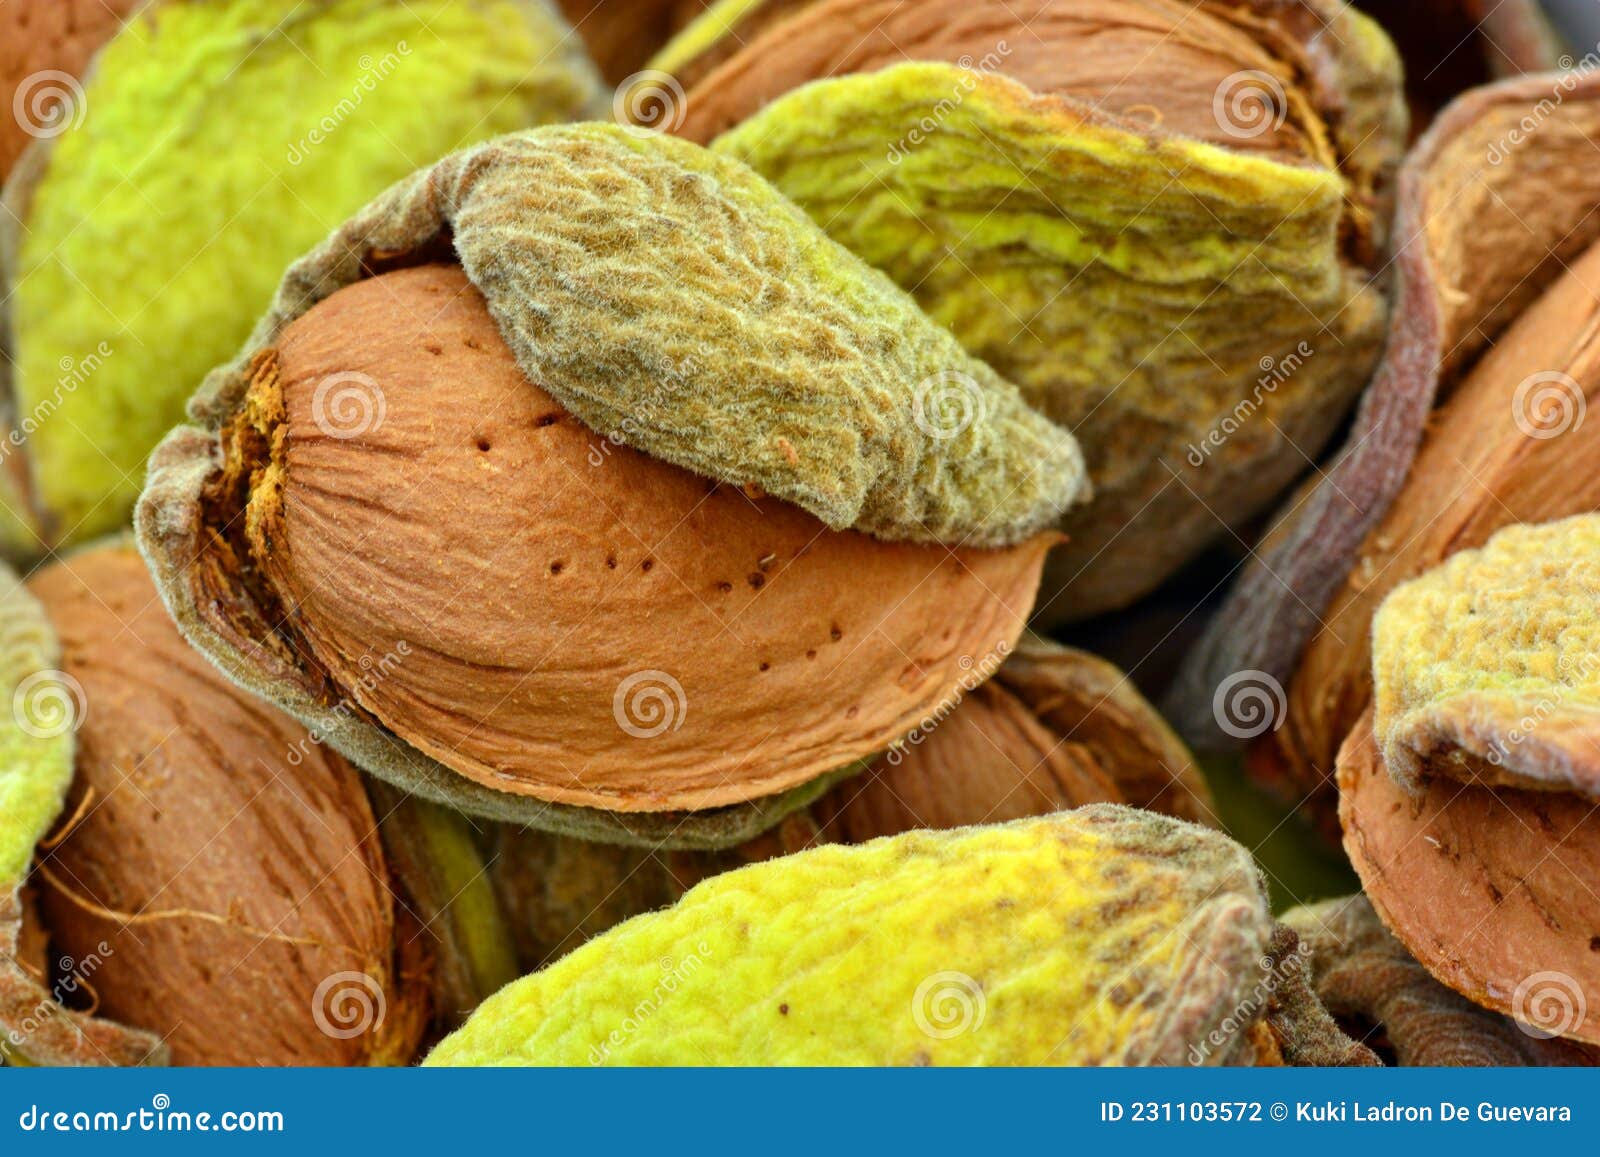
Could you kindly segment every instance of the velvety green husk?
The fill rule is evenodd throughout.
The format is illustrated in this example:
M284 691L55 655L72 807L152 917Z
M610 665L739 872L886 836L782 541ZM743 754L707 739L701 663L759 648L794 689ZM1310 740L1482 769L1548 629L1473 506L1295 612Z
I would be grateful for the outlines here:
M103 533L124 521L141 485L145 455L173 423L204 373L235 351L267 304L284 265L391 182L457 148L527 125L598 114L605 108L597 76L575 37L544 0L159 0L127 25L100 55L86 85L82 126L28 155L5 189L15 235L0 239L0 282L11 297L0 340L16 361L9 374L0 358L0 389L10 390L12 428L27 432L26 468L0 476L0 548L18 557Z
M427 1064L1009 1064L1180 1063L1211 1038L1210 1063L1251 1058L1250 1022L1265 1008L1239 1013L1273 933L1256 873L1246 852L1216 832L1133 809L1104 805L996 826L906 834L852 847L822 847L724 874L693 888L674 908L632 919L495 996L428 1058Z

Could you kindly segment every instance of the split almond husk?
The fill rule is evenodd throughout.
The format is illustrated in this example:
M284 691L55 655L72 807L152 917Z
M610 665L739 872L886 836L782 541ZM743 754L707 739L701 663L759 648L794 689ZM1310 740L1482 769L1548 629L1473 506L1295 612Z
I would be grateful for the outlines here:
M1369 714L1360 721L1340 752L1338 773L1345 848L1361 877L1366 895L1386 926L1435 978L1476 1004L1504 1014L1543 1035L1600 1044L1600 906L1592 882L1600 877L1600 815L1592 801L1575 795L1467 785L1453 779L1435 778L1416 796L1403 789L1384 766Z
M717 873L825 843L856 844L921 828L943 829L1008 821L1101 802L1133 805L1216 826L1210 793L1191 756L1121 672L1094 656L1026 635L992 679L987 671L969 671L970 688L940 716L924 720L904 743L765 834L724 852L667 852L611 847L510 825L495 825L485 849L526 970L537 969L628 917L670 904L691 886Z
M96 50L114 34L124 18L144 0L9 0L0 9L0 114L0 184L31 140L50 139L70 129L73 121L82 116L83 91L80 79Z
M1460 551L1440 566L1392 591L1373 621L1374 728L1385 765L1401 787L1414 791L1439 775L1470 783L1572 793L1600 800L1600 554L1600 515L1590 514L1536 526L1518 525L1499 531L1482 548Z
M1585 256L1581 271L1566 276L1600 233L1600 175L1588 161L1600 132L1600 77L1568 72L1505 82L1469 93L1448 108L1408 158L1403 174L1395 234L1399 288L1388 348L1359 411L1345 448L1323 477L1287 505L1187 662L1166 708L1183 735L1202 749L1233 745L1211 709L1218 687L1239 672L1256 671L1287 687L1298 664L1287 727L1272 746L1304 793L1327 779L1334 753L1367 702L1366 634L1372 612L1391 587L1512 521L1537 522L1595 509L1583 489L1591 472L1564 464L1587 462L1589 432L1576 420L1594 382L1591 345L1597 258ZM1435 415L1432 407L1454 394L1462 397Z
M1314 977L1314 988L1322 1004L1357 1036L1401 1067L1474 1067L1546 1065L1592 1065L1600 1062L1600 1054L1568 1041L1532 1034L1511 1020L1474 1004L1436 981L1385 928L1365 896L1356 895L1296 908L1281 919L1298 934L1300 948Z
M722 0L654 61L683 91L657 86L670 109L648 121L752 164L848 248L891 275L974 353L1021 387L1029 402L1082 437L1096 491L1095 501L1062 524L1070 539L1053 560L1038 616L1055 623L1131 604L1216 538L1268 505L1329 439L1376 363L1387 309L1380 278L1393 174L1405 135L1398 62L1380 29L1346 5L1313 0L1191 3L1186 0L980 0L976 3Z
M459 155L393 189L288 272L277 305L239 359L215 373L193 407L206 426L179 429L159 452L137 519L142 543L180 628L233 678L289 710L374 774L468 811L590 837L720 847L748 839L900 739L958 688L967 670L1020 636L1053 533L1041 533L1085 488L1078 447L881 276L833 243L747 168L683 142L599 125L530 131ZM917 389L950 374L966 408L952 418ZM463 264L430 266L448 239Z
M447 1028L512 975L505 945L487 942L501 928L475 851L454 818L403 802L375 813L359 773L279 712L243 696L178 636L131 544L90 548L39 572L28 584L61 642L60 665L51 682L20 683L21 731L37 743L58 728L68 747L65 822L39 845L33 873L38 933L48 938L55 978L36 978L25 1016L9 1000L3 1014L13 1050L30 1063L123 1064L143 1059L207 1065L376 1064L409 1062L436 1023Z

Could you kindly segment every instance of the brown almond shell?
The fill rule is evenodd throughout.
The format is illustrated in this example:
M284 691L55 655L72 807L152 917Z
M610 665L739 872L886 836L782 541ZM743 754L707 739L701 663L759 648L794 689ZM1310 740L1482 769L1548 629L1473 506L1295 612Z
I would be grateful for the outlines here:
M1453 780L1434 780L1414 797L1399 787L1383 764L1368 714L1359 722L1339 753L1340 814L1346 847L1374 909L1392 933L1436 979L1478 1005L1508 1015L1540 1032L1591 1044L1600 1043L1600 936L1600 902L1592 883L1600 877L1600 815L1593 803L1574 796L1470 786Z

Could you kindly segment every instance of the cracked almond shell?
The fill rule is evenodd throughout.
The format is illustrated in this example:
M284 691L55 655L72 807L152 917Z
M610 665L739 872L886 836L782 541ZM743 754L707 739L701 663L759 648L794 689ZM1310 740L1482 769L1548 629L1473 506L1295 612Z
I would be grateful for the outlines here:
M1589 366L1593 296L1565 275L1600 235L1600 175L1588 161L1600 132L1600 77L1572 72L1502 82L1466 94L1448 108L1409 155L1401 175L1395 234L1396 299L1386 354L1363 398L1347 442L1323 477L1289 502L1197 645L1165 707L1181 733L1201 750L1229 746L1210 709L1216 688L1236 671L1264 671L1290 689L1292 722L1268 745L1301 795L1325 780L1339 745L1366 704L1365 690L1349 691L1352 680L1366 680L1366 623L1388 588L1440 560L1458 523L1472 525L1461 545L1478 545L1496 527L1518 521L1537 522L1594 509L1583 487L1593 472L1581 464L1591 425L1535 445L1514 425L1512 403L1519 385L1535 372L1567 372L1586 395L1596 382ZM1595 258L1583 259L1588 284L1595 284ZM1509 500L1503 517L1484 491ZM1461 477L1459 460L1485 485ZM1422 529L1428 546L1409 541Z
M5 182L0 218L0 382L8 456L0 473L0 550L13 560L37 558L54 546L96 538L125 526L140 487L148 454L173 425L206 371L235 352L269 304L282 268L387 185L452 150L529 125L601 114L605 107L598 76L571 31L545 0L156 0L141 7L94 59L73 130L33 145Z
M1053 534L1035 534L1084 488L1078 448L884 279L830 241L745 167L682 142L598 125L517 134L450 159L393 189L287 274L278 305L238 360L216 372L194 407L209 426L180 428L160 450L138 516L141 541L181 629L231 676L288 709L373 773L479 814L597 838L706 848L746 840L898 740L955 688L967 667L1020 635ZM975 411L952 433L918 411L917 383L948 371L968 382ZM334 430L328 383L367 391L364 420ZM424 265L367 278L373 264L428 260L446 235L465 266ZM359 663L403 652L378 678Z
M559 7L584 42L607 82L614 85L643 69L647 61L682 28L689 23L705 9L707 0L559 0Z
M1600 908L1591 883L1600 876L1600 819L1593 802L1574 795L1466 785L1452 779L1433 779L1416 796L1405 791L1384 766L1369 714L1361 719L1339 753L1338 779L1345 848L1377 913L1395 936L1436 979L1474 1003L1520 1020L1545 1034L1600 1044L1600 936Z
M1038 616L1051 623L1128 605L1160 583L1208 542L1268 504L1329 438L1376 362L1387 307L1379 278L1392 172L1405 136L1397 60L1378 27L1341 3L1185 3L1174 0L936 4L831 0L802 4L724 0L671 43L654 64L677 75L687 98L662 119L676 132L752 164L849 248L886 272L1042 411L1079 434L1088 456L1096 500L1062 524L1070 540L1053 558ZM1195 449L1243 407L1255 414L1216 451Z
M1190 1048L1237 1014L1272 939L1273 927L1254 866L1244 850L1216 832L1133 809L1103 805L995 826L902 835L854 847L823 847L731 872L700 884L668 911L636 917L496 995L427 1058L429 1065L588 1064L1060 1064L1183 1063ZM1252 1059L1259 1008L1226 1034L1210 1063ZM648 998L650 1015L635 1015Z
M34 856L35 936L45 936L63 974L53 983L91 1013L66 1010L51 1000L49 976L20 973L9 952L0 985L0 1019L10 1053L32 1064L128 1064L143 1061L243 1065L404 1063L416 1052L432 1015L449 1027L452 1009L431 1008L443 993L489 992L507 977L503 945L497 967L491 946L469 961L455 935L461 919L491 932L488 887L450 861L455 818L421 814L415 804L374 812L359 774L280 713L239 693L177 635L132 544L109 544L80 551L41 571L7 598L6 629L15 644L25 625L59 652L7 648L9 670L34 667L15 682L6 795L23 806L7 834L9 879ZM414 846L397 828L403 823L428 829L434 886L392 862L396 851ZM9 888L3 930L14 936L16 893ZM470 964L479 971L459 980L441 974ZM476 858L469 841L457 840L456 853Z

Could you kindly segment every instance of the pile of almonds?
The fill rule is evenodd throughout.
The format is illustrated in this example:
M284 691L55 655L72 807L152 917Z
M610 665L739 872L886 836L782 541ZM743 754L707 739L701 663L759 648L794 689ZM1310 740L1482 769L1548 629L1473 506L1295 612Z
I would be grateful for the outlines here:
M785 1064L1596 1065L1600 1058L1600 510L1584 415L1600 374L1600 84L1571 64L1533 0L975 0L516 0L334 0L286 20L284 0L123 5L17 0L0 10L0 70L15 118L0 134L0 984L0 1062L33 1065ZM218 223L110 206L121 183L223 213ZM188 266L211 248L256 263L203 293ZM83 244L130 266L93 284ZM186 139L247 142L234 151L173 153ZM369 48L344 76L329 45ZM157 157L179 172L113 179Z

